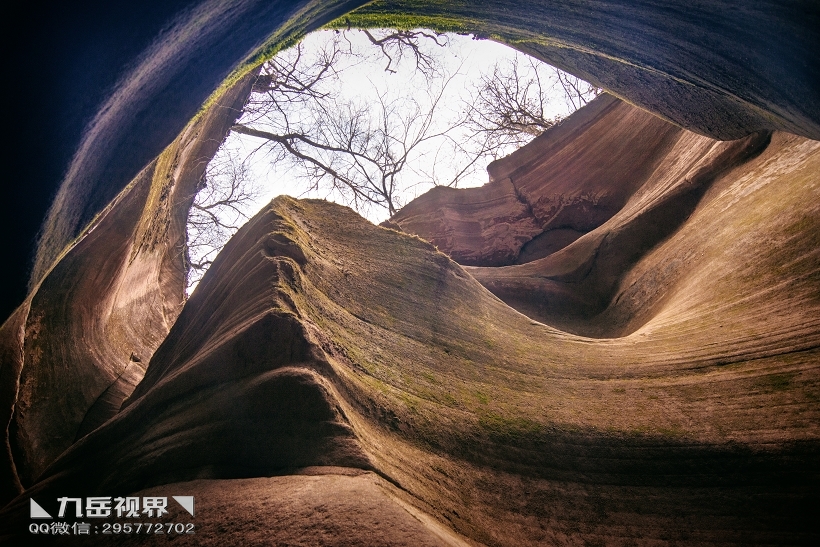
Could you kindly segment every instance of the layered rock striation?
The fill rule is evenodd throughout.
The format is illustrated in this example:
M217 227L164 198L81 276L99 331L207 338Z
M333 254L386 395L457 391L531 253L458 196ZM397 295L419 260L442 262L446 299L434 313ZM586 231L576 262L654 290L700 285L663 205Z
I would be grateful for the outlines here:
M491 183L475 190L436 189L403 209L387 228L374 226L346 208L321 201L277 198L236 234L183 306L182 223L205 165L240 109L253 78L242 79L192 122L67 248L57 245L40 257L44 273L28 299L0 328L0 410L5 427L0 542L30 544L30 498L55 515L59 496L194 495L200 504L196 535L175 537L177 544L224 545L303 543L431 545L646 544L812 544L819 537L812 508L818 506L820 443L820 142L770 129L785 128L812 135L817 121L764 85L742 95L740 82L768 80L773 63L759 76L737 68L734 56L723 59L714 73L691 61L714 40L691 44L681 62L638 56L626 39L640 29L655 28L653 14L632 25L612 12L584 31L603 28L601 54L577 44L570 25L559 34L573 47L543 38L556 15L539 8L532 22L492 4L472 23L577 68L614 76L632 96L699 133L690 132L610 96L600 98L513 155L490 166ZM75 233L77 203L95 209L76 189L90 173L108 173L135 131L101 156L82 156L57 207L52 243ZM123 90L114 116L101 115L84 151L99 145L141 94ZM88 543L152 544L168 538L94 537ZM589 12L562 5L561 18L579 26ZM379 1L357 15L375 17L402 7ZM670 19L686 28L718 3ZM670 15L660 4L646 13ZM721 142L703 135L742 138ZM456 16L471 6L453 4Z
M468 272L504 301L535 319L585 336L604 337L622 336L634 332L655 314L659 306L698 265L713 268L696 259L708 248L717 253L743 245L750 255L766 254L765 263L773 267L790 252L764 234L780 230L778 222L799 223L816 215L811 201L786 213L777 209L758 227L735 231L727 229L723 210L738 210L738 219L753 213L736 208L734 195L750 185L774 179L793 196L803 195L817 169L815 141L797 139L784 134L759 133L734 141L717 141L672 127L629 105L612 98L598 99L519 151L489 166L491 182L480 188L431 192L410 203L389 222L429 240L468 268ZM745 268L746 255L712 274L740 291L750 289L730 280L734 273ZM753 283L762 290L771 280L763 267ZM816 259L812 251L800 259L811 270ZM813 286L807 277L794 283L809 283L800 291L809 295ZM806 231L802 245L810 248L813 230ZM493 199L509 189L507 201Z
M479 188L463 189L438 187L409 203L389 221L404 230L425 237L464 266L502 266L526 263L551 254L609 220L646 181L684 131L642 110L632 107L605 93L587 106L536 138L533 142L510 155L489 165L490 183Z
M320 201L277 198L229 242L152 358L144 379L115 417L71 447L46 470L39 482L2 511L3 533L15 537L26 518L30 496L47 508L60 495L122 494L190 480L172 487L212 493L218 488L260 499L259 482L228 479L277 475L298 477L281 483L283 501L308 476L359 476L349 488L379 474L387 514L404 504L430 523L420 537L453 544L465 540L491 545L620 541L698 543L804 543L814 534L810 511L817 499L818 416L817 393L820 386L816 250L803 227L816 187L810 167L818 157L816 142L785 136L776 161L760 153L756 172L773 178L742 176L722 188L711 203L739 246L733 249L699 248L699 266L689 266L685 290L673 291L639 330L620 338L594 339L561 331L520 314L494 296L448 256L417 237L372 225L347 208ZM746 215L765 228L768 214L782 222L780 236L799 246L780 270L770 270L774 246L760 245L752 257L742 239L761 239ZM213 536L195 538L199 544L217 544L240 533L223 515L244 510L239 503L199 523L223 522ZM319 517L312 511L294 525L308 542L328 528L309 524ZM731 283L707 275L732 260L744 283ZM331 523L365 505L367 497L343 495L344 511L321 522ZM757 269L781 280L760 293L754 280ZM263 537L272 545L292 532L282 530ZM667 243L686 237L684 225ZM689 222L698 227L707 221L692 215ZM443 528L459 535L436 535Z
M820 77L820 64L817 57L820 10L813 0L799 0L786 5L776 0L748 0L742 8L724 0L708 0L682 10L677 0L635 4L632 0L607 0L594 4L580 4L574 0L542 2L469 0L441 3L413 0L256 1L238 0L230 4L195 1L173 21L153 21L157 28L166 29L143 55L112 63L115 73L84 72L83 76L103 88L119 82L73 147L77 152L69 165L54 166L53 171L66 173L45 224L34 268L32 285L37 283L63 250L120 191L180 133L227 77L231 82L261 63L260 49L269 53L330 22L340 28L400 25L403 29L421 26L497 39L606 89L640 107L689 130L718 139L736 139L761 130L778 130L820 139L820 98L815 83ZM94 40L94 33L76 33L75 40ZM74 95L83 96L83 82L80 78ZM35 78L32 86L41 87Z
M250 76L239 82L208 112L190 125L162 155L145 168L68 249L14 315L0 329L0 345L3 349L1 411L5 442L2 461L4 500L9 500L32 483L61 452L116 414L124 400L138 384L153 353L175 321L185 301L185 226L188 212L207 165L246 101L254 78Z

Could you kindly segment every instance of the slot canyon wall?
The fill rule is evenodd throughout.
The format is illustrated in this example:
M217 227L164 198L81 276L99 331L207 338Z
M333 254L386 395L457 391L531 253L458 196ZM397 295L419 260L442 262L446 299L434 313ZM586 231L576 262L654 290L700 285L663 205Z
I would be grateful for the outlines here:
M13 542L35 540L28 531L30 498L54 513L59 496L195 495L197 535L173 538L178 545L310 544L431 545L641 544L812 544L820 535L812 512L820 500L820 143L815 60L802 55L817 39L811 5L797 3L788 10L764 2L736 11L717 1L683 13L665 5L605 3L594 13L568 1L509 11L495 5L377 2L347 16L358 25L392 14L425 18L433 27L457 23L553 61L633 102L603 95L517 152L489 166L490 183L471 190L437 188L409 204L380 228L344 207L314 200L276 199L232 238L189 300L184 303L184 219L207 162L242 108L254 79L250 60L199 113L176 105L162 85L124 86L89 130L53 207L29 297L0 328L0 402L5 426L0 537ZM174 34L173 51L193 51L203 40L213 45L244 16L262 10L237 47L216 59L188 101L198 104L274 31L274 41L327 22L356 5L306 3L302 11L239 2L236 14L189 43ZM753 32L776 33L790 28L792 74L781 81L782 45L750 47L743 60L732 56ZM156 63L152 83L197 66L194 54L171 72ZM157 538L121 537L104 540L123 545L157 543ZM146 129L153 128L143 147L128 148ZM225 13L206 2L203 14ZM153 98L155 107L131 110Z

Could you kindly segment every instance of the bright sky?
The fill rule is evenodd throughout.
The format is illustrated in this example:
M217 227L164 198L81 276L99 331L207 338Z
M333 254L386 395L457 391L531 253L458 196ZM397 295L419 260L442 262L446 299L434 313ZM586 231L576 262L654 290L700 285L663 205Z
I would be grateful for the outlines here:
M357 97L372 101L378 91L401 94L426 92L427 83L424 77L416 71L414 62L408 59L400 65L397 73L385 72L386 60L378 49L371 45L362 32L348 32L348 36L354 48L366 57L365 62L340 67L342 74L338 94L345 97ZM478 82L482 72L490 71L495 63L512 59L515 55L524 56L508 47L488 40L476 40L469 36L447 34L447 47L440 48L427 39L421 42L427 49L435 52L447 72L456 75L447 88L444 103L457 110L471 91L471 85ZM338 197L321 191L305 192L304 184L287 172L281 172L262 155L258 153L251 157L250 165L253 178L261 182L264 189L255 206L249 213L249 218L276 196L283 194L299 197L321 198L339 201ZM246 157L261 144L260 139L232 132L224 145L226 149L235 151L240 157ZM548 116L566 116L573 111L560 88L556 88L554 100L549 103ZM482 165L473 176L459 183L459 187L479 186L487 182L486 165ZM306 50L317 47L331 35L332 31L311 33L303 42ZM359 212L375 224L388 218L387 209L373 207ZM401 200L402 205L430 188L431 184L420 184L408 189Z
M341 76L332 91L342 98L363 101L364 105L377 104L379 93L408 106L408 111L414 100L424 109L430 84L423 74L417 71L413 57L406 57L393 73L385 70L387 61L379 49L372 45L362 31L350 31L344 34L356 56L348 56L334 66ZM452 75L435 118L441 128L450 127L467 102L471 100L482 74L491 74L496 63L508 63L518 55L520 69L527 64L525 56L506 46L487 40L475 40L471 37L448 34L446 47L439 47L432 40L422 39L419 44L428 52L434 54L446 74ZM242 211L249 219L274 197L284 194L299 198L306 197L327 199L349 205L340 195L324 190L306 191L306 183L280 163L276 165L264 151L264 140L232 132L218 152L213 165L225 164L226 155L244 161L258 197ZM472 159L451 155L451 163L440 159L447 156L440 145L426 150L422 148L415 163L402 171L404 189L397 200L400 207L431 188L433 176L447 182L457 170L456 161L466 162ZM547 118L565 117L574 110L555 78L554 68L541 64L539 70L543 82L554 83L545 112ZM458 187L480 186L488 181L486 165L491 159L482 159L471 174L458 182ZM334 38L334 31L321 31L309 35L303 42L303 55L320 51L323 43ZM388 209L378 206L359 208L359 213L373 223L378 223L388 218ZM216 253L213 246L196 245L196 238L189 227L190 252L194 262L201 261L203 249L211 249L205 254L212 259ZM245 221L234 212L228 211L222 219L237 226ZM190 270L189 293L193 290L203 271ZM432 86L440 86L442 81L433 80ZM225 242L232 233L223 236ZM513 152L512 147L502 154ZM455 142L460 134L453 134Z

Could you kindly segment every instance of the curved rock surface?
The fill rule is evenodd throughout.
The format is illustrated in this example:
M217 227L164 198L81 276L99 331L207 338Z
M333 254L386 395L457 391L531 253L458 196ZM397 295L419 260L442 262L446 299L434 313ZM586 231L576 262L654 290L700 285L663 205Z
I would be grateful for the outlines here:
M466 267L418 237L371 225L347 209L317 201L276 200L236 235L182 310L181 220L199 175L241 101L240 86L225 85L210 103L234 109L200 109L215 87L252 69L251 55L266 41L272 49L363 4L362 0L300 3L242 1L196 3L134 64L84 134L55 202L39 248L32 293L0 328L0 416L3 420L2 495L11 502L0 511L0 543L31 544L29 498L54 514L57 496L114 496L150 491L200 496L197 544L349 543L530 545L545 544L815 544L820 536L813 511L820 503L820 239L820 167L818 103L817 6L814 2L703 2L683 10L674 2L539 3L379 1L348 15L352 24L411 23L488 35L555 63L679 125L675 126L608 96L490 170L494 181L485 189L425 195L405 219ZM293 516L287 527L268 516L258 503ZM133 544L138 538L121 536L108 542Z
M12 318L0 328L0 347L4 348L0 402L2 408L6 450L0 462L4 475L11 477L2 499L7 501L33 482L61 452L116 414L124 400L141 380L149 360L175 321L183 305L186 274L184 258L186 216L206 166L239 113L250 92L252 76L240 81L210 110L189 126L178 139L136 178L63 255Z
M610 219L645 182L684 131L652 115L605 94L506 158L491 163L488 169L491 182L479 188L461 189L438 187L409 203L389 220L404 231L425 237L464 266L500 266L530 262L556 251Z
M174 546L219 547L227 545L254 545L301 546L332 545L342 547L370 546L375 547L440 547L449 546L468 547L468 542L400 500L393 485L371 473L349 468L315 467L301 470L299 475L227 480L200 480L151 488L134 494L138 496L164 496L170 499L181 492L195 497L197 518L193 518L173 502L164 521L173 522L196 523L195 534L172 534L172 538L157 535L122 537L112 541L101 541L124 547L167 545L170 540ZM101 545L100 536L78 541L74 538L57 541L56 545Z
M571 72L685 128L718 139L736 139L761 130L783 130L815 139L820 138L820 95L815 84L820 78L820 62L817 55L820 8L813 0L802 0L786 4L773 0L748 0L741 9L726 0L709 0L682 10L676 0L636 4L631 0L606 0L592 5L569 0L541 2L469 0L441 3L412 0L257 1L237 0L231 4L201 1L192 4L133 65L128 74L118 75L120 83L76 144L77 152L69 166L60 165L58 171L66 173L45 223L33 272L33 283L38 282L64 249L113 198L183 130L218 86L240 65L240 75L252 69L262 43L271 51L339 17L337 25L388 26L425 26L492 37Z
M818 259L811 249L818 212L810 185L820 168L817 142L780 134L759 133L736 141L717 141L682 130L663 129L665 123L615 99L597 100L507 158L490 165L491 182L480 188L431 192L415 200L391 219L392 224L427 239L465 266L472 275L504 301L533 318L575 333L597 337L623 336L638 329L657 312L657 307L702 263L696 258L708 248L717 253L743 245L746 253L708 274L740 290L752 290L731 280L751 256L773 267L795 251L766 235L783 229L779 223L806 225L807 232L792 243L808 250L798 261L810 272ZM772 206L768 217L756 217L755 227L728 229L724 211L736 206L736 195L750 192L764 180L799 200L785 208ZM791 282L804 298L814 290L814 279L805 276ZM753 284L763 292L772 280L763 268ZM510 188L515 197L503 202L492 198ZM492 268L496 256L505 256L500 267ZM750 222L737 208L739 222ZM801 299L782 306L804 305ZM770 197L776 204L784 198Z
M16 534L27 520L29 496L49 508L59 495L119 495L179 480L233 478L292 474L297 467L336 466L377 471L417 510L471 540L495 546L554 542L672 541L685 544L748 542L785 543L809 541L815 531L809 513L819 490L815 465L820 452L818 393L820 388L818 306L816 247L802 247L817 233L786 222L780 234L798 247L779 272L759 254L736 273L748 280L759 267L782 279L762 293L702 277L706 265L721 269L731 257L751 259L744 245L719 252L704 245L686 291L674 292L641 329L626 337L597 340L565 333L525 317L497 299L457 264L424 240L370 224L348 209L321 201L278 198L233 237L201 283L151 361L143 381L117 416L78 442L52 464L38 483L2 511L3 534ZM750 213L762 227L768 214L783 217L818 190L793 157L794 186L745 177L752 186L726 187L716 203L722 224L740 238ZM793 146L816 159L815 143L787 136ZM253 485L236 482L238 492Z

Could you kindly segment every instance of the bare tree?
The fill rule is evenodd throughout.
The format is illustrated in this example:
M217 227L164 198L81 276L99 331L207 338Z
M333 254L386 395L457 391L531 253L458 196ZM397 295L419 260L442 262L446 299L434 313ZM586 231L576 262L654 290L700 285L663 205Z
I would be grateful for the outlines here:
M189 290L202 276L212 263L218 252L248 218L247 212L248 208L258 196L258 188L249 177L246 164L234 154L222 148L218 151L216 156L209 163L200 183L187 219L187 240L185 256L188 267L188 286Z
M305 50L304 44L300 43L265 62L254 85L251 96L243 109L243 123L250 124L278 117L287 120L290 113L302 108L321 107L333 93L322 84L338 79L337 65L344 55L338 35L321 48L308 54Z
M556 83L562 89L564 97L572 106L572 110L578 109L602 91L577 78L527 56L522 60L518 54L508 62L495 64L490 73L483 75L474 88L474 97L466 105L467 125L473 130L474 138L484 139L487 149L497 151L507 149L512 145L519 147L560 121L560 117L546 115L546 106L553 100Z
M416 73L424 74L427 89L412 96L389 97L383 92L368 104L341 99L333 92L340 80L340 73L363 53L355 53L348 31L338 32L318 50L307 54L302 44L273 58L264 66L241 120L231 130L268 141L260 145L276 164L290 166L289 172L303 180L307 191L325 190L334 193L359 210L373 205L385 207L391 216L401 207L400 196L411 184L454 186L477 169L483 159L488 161L519 147L560 120L545 113L553 88L559 84L575 108L599 92L589 85L529 57L517 56L507 65L494 65L492 73L483 76L467 109L456 116L442 116L444 92L457 72L443 70L437 51L448 43L446 37L426 30L359 30L387 61L385 71L395 73L403 61L411 61Z
M562 88L565 96L572 106L573 110L577 110L602 93L603 90L575 76L557 69L553 69Z
M290 172L303 180L308 190L324 189L335 192L359 210L370 205L384 206L392 216L400 207L399 194L409 184L401 182L401 177L425 156L434 153L443 157L445 149L452 151L457 140L452 134L465 120L458 120L444 128L436 129L443 96L454 75L444 74L435 57L420 46L420 40L429 40L439 47L445 44L444 37L424 31L361 31L382 53L387 60L387 72L394 72L403 59L412 59L416 70L429 79L423 106L419 96L389 97L386 92L378 93L374 102L343 100L330 92L338 78L340 59L358 56L350 47L345 51L340 41L348 39L345 32L328 41L318 54L308 57L300 46L266 64L240 122L231 128L234 132L265 139L264 147L274 162L291 165ZM463 167L447 180L437 177L434 170L415 169L415 174L425 177L428 184L456 184L468 171Z
M407 66L425 78L424 91L404 90L404 94L386 93L370 81L371 99L344 99L337 94L343 72L373 54L354 49L351 31L337 31L317 48L299 44L265 63L233 132L261 140L254 153L262 153L279 169L302 181L306 191L318 191L340 198L361 212L373 207L384 207L391 217L399 210L409 188L437 185L455 186L491 160L512 151L561 120L546 113L557 88L562 90L574 110L598 94L601 90L528 57L516 57L507 64L496 65L480 79L468 104L461 109L446 105L445 92L461 69L445 69L438 52L450 39L429 31L380 30L358 31L386 62L385 71L394 75ZM250 159L222 150L209 166L189 217L188 259L190 267L189 287L207 268L226 241L248 217L248 206L259 190L249 178L247 164Z
M455 142L449 135L461 124L457 123L437 130L435 124L444 92L450 80L444 80L439 89L430 95L428 105L424 109L416 99L389 99L383 92L375 105L361 102L331 100L316 112L298 131L286 132L295 128L287 115L283 116L278 126L279 131L262 130L243 124L233 125L232 131L267 140L271 146L287 153L276 155L278 161L289 161L296 169L297 176L306 181L309 190L319 190L323 185L345 197L358 209L369 204L386 207L391 216L401 207L399 195L403 187L399 177L410 163L417 163L431 151L424 146L435 140L445 140L432 148L439 154L447 144ZM416 174L424 173L430 178L429 183L455 185L467 170L463 168L447 181L436 180L429 172L416 169Z
M448 42L446 35L425 30L374 29L375 30L362 29L361 31L373 45L379 47L383 56L388 60L384 71L396 73L395 65L399 65L405 57L410 56L414 57L416 70L429 78L437 73L440 69L439 63L435 56L424 51L420 44L421 39L430 40L440 47L445 47Z

